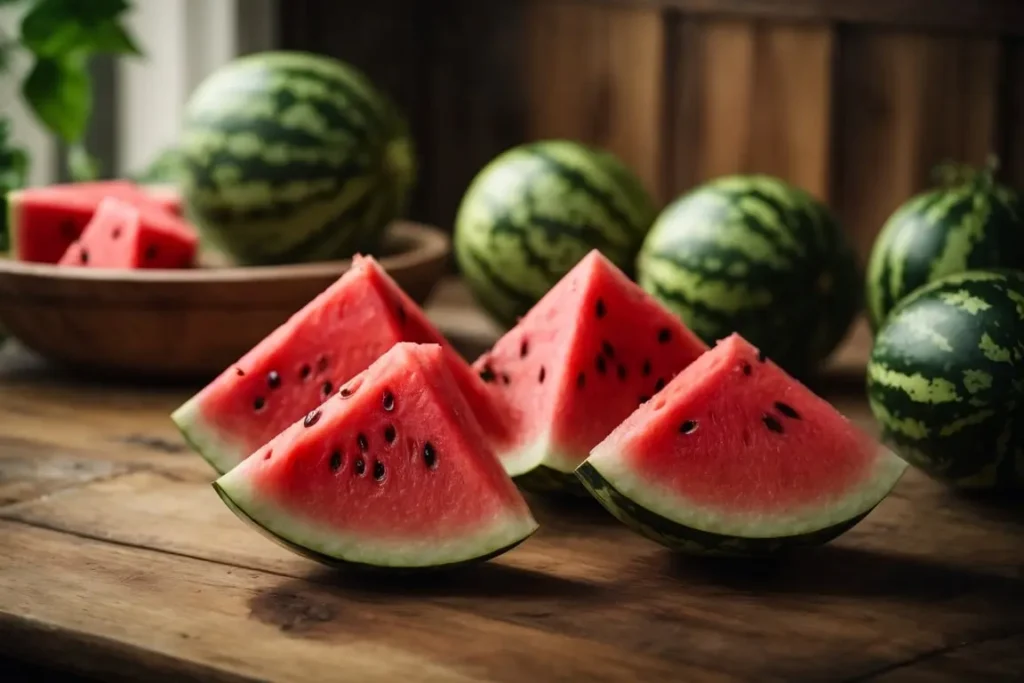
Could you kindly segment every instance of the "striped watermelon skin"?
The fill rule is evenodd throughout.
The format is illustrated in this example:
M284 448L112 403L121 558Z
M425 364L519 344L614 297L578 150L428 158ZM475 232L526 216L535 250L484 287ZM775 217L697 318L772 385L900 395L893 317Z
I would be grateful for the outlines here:
M988 174L979 173L970 179L951 187L931 190L918 195L899 208L884 225L872 249L866 280L866 301L872 328L876 331L893 307L904 297L919 287L947 275L969 270L992 268L1024 268L1024 206L1019 195L1011 189L994 184Z
M375 246L386 226L404 211L416 174L414 151L406 126L393 104L358 71L338 60L299 52L267 52L237 59L211 75L194 92L187 106L177 161L187 212L206 240L245 266L338 259Z
M509 328L588 253L595 248L626 273L632 273L636 254L657 212L654 203L635 174L611 153L570 140L545 140L514 147L495 158L474 178L459 207L454 234L454 253L459 268L478 302L500 323Z
M860 305L860 277L852 249L837 221L823 204L804 191L774 177L763 175L733 175L715 179L674 200L659 216L644 243L637 264L638 284L682 318L685 324L709 345L737 331L791 374L806 377L843 339Z
M961 488L990 489L1015 489L1024 484L1024 273L1008 270L962 272L936 281L914 291L893 310L878 333L867 370L868 401L886 439L910 463L941 480Z

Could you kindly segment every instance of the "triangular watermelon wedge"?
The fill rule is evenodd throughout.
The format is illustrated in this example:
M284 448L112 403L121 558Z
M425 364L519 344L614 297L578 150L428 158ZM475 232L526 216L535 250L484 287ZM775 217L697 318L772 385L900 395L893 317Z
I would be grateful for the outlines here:
M701 553L744 555L766 554L795 546L825 543L846 531L868 514L893 488L906 468L905 462L845 418L834 407L776 366L736 333L722 341L683 372L652 401L642 406L596 447L577 473L587 488L613 515L640 533L671 548Z
M235 512L284 545L311 558L330 564L396 568L437 568L486 559L516 546L538 528L523 498L492 453L467 402L449 372L446 354L440 345L399 343L328 399L213 484L217 492Z
M487 395L484 385L416 305L372 257L356 256L347 272L171 415L188 442L219 472L224 473L320 403L400 341L441 344L453 373L489 438L499 441L508 433L503 418Z
M503 402L512 423L513 436L507 447L498 453L508 471L523 488L535 490L561 489L585 495L572 473L594 447L641 403L649 399L708 348L682 322L637 286L595 249L555 285L519 323L473 364L496 398Z

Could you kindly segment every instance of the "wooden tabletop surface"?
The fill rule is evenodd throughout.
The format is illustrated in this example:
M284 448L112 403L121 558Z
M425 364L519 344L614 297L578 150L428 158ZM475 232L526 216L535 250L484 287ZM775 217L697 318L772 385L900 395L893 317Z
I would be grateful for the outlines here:
M220 503L210 486L211 470L185 447L167 416L195 388L120 387L68 376L11 345L0 356L0 654L111 680L292 681L435 681L449 683L468 681L683 681L1022 681L1024 669L1024 515L1003 504L959 498L914 472L907 475L892 496L855 529L831 545L776 563L726 563L678 557L627 530L594 505L555 504L530 498L542 528L531 540L496 560L450 577L373 580L339 574L291 554L249 529ZM860 393L864 335L845 347L825 392L851 419L870 424ZM467 307L460 289L448 287L436 297L431 316L461 339L485 340L492 330Z

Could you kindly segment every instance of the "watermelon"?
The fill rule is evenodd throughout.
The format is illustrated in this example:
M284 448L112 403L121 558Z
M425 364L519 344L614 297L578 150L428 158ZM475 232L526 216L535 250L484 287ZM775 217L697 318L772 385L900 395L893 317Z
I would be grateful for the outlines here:
M948 275L969 270L996 268L1024 268L1024 203L1017 192L995 182L993 168L979 171L968 171L949 185L930 189L910 199L889 218L872 247L865 287L869 321L876 332L888 314L899 301L919 287Z
M224 473L323 401L399 341L442 344L451 363L450 371L455 375L487 433L498 440L506 435L504 419L486 395L485 387L416 305L371 257L357 256L348 271L172 414L172 418L188 441L218 471Z
M600 252L594 249L531 309L524 318L473 365L507 415L512 435L506 443L494 446L507 470L523 488L535 490L581 490L572 473L593 447L636 408L660 391L677 373L700 356L708 348L675 317L636 286Z
M346 388L293 424L213 485L231 509L283 544L310 557L331 564L411 569L447 567L492 557L513 547L535 532L537 525L526 503L486 443L485 435L449 371L447 355L441 346L398 343L347 384Z
M185 111L176 169L188 214L209 242L241 264L271 264L335 259L375 247L386 226L404 210L415 176L414 154L406 126L393 104L353 67L328 57L296 52L264 52L236 59L208 76L192 94Z
M57 263L80 236L103 200L109 196L132 204L139 209L142 223L158 229L176 231L184 237L195 233L189 224L168 212L169 201L153 196L129 181L114 180L85 183L74 183L22 189L8 194L8 228L10 235L12 258L24 261L44 263Z
M724 176L701 186L675 200L660 214L644 243L637 264L638 284L681 317L688 327L709 344L738 331L788 371L801 377L810 374L844 337L858 309L860 285L854 254L841 228L824 205L805 192L781 180L765 175Z
M610 513L639 533L676 551L719 555L766 555L794 547L825 543L852 527L882 501L903 474L907 463L850 422L740 336L733 333L680 373L654 400L642 405L597 446L575 474Z
M568 140L549 140L526 144L504 152L488 164L471 183L459 207L454 232L454 252L465 281L480 304L499 322L510 327L592 249L598 249L622 270L631 273L637 252L657 210L637 177L611 153Z
M868 366L867 383L869 403L886 439L908 461L938 479L962 489L1020 489L1024 482L1024 273L1016 270L966 271L942 278L912 292L892 310L877 335Z
M192 266L196 254L197 240L194 234L143 222L138 207L113 197L107 197L101 201L95 213L78 240L73 243L59 262L60 266L70 266L100 268L156 269L188 268Z

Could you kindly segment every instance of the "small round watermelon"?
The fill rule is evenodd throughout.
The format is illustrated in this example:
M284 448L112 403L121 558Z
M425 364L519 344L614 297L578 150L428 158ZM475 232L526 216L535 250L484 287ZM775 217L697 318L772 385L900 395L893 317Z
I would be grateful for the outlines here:
M518 146L499 155L478 174L469 187L458 210L454 234L454 255L467 283L477 300L498 322L511 327L589 252L596 248L618 267L630 273L640 245L657 212L654 204L635 174L611 153L569 140L548 140Z
M1007 270L963 272L942 278L912 292L895 307L879 330L868 366L867 389L871 408L887 439L906 460L933 476L961 488L988 489L1014 489L1024 484L1024 272Z
M336 59L297 52L266 52L237 59L210 75L192 95L187 105L177 161L187 213L207 240L240 264L252 265L329 260L374 249L385 229L404 209L415 175L415 159L406 126L394 105L360 72Z
M1024 204L1016 192L994 181L994 166L981 170L964 170L948 185L930 190L916 196L899 208L884 225L872 249L866 281L866 299L871 325L876 332L894 306L909 293L922 285L950 274L975 269L1024 267Z
M709 345L736 332L757 346L791 374L806 376L841 342L859 306L859 278L854 255L841 228L827 208L804 191L776 178L763 175L732 175L713 180L678 198L661 213L643 244L637 267L639 284L682 318L686 325Z

